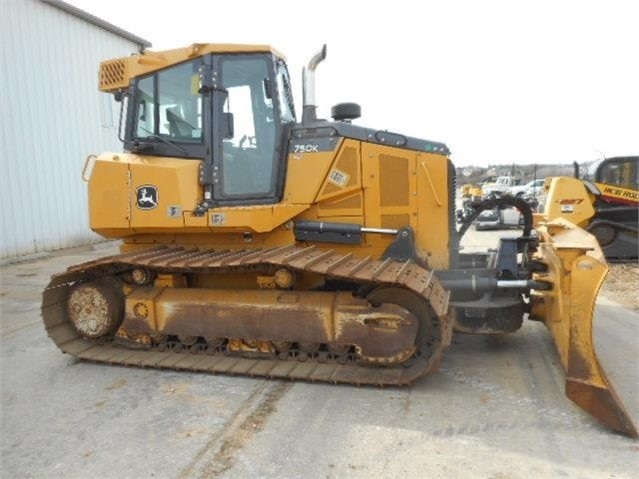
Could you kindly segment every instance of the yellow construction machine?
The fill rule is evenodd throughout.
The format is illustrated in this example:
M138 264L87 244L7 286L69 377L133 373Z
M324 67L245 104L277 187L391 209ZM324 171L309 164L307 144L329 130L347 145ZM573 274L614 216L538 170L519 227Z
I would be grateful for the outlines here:
M481 186L477 186L472 184L464 184L461 188L461 198L482 198L482 191Z
M594 301L607 269L592 236L569 223L558 221L532 230L532 212L524 206L524 236L501 240L496 253L465 254L460 251L455 224L455 173L446 144L353 125L360 112L359 104L343 103L332 107L332 120L317 119L314 92L315 69L326 56L326 47L313 56L304 72L304 101L300 122L296 117L290 78L283 56L271 47L254 45L198 44L164 52L149 51L101 63L98 86L122 102L120 134L126 153L105 153L87 158L84 175L88 183L91 228L104 237L122 239L120 254L74 266L53 278L44 293L42 312L48 334L62 351L82 359L106 363L361 385L406 385L437 369L454 331L497 335L519 329L526 314L549 325L567 372L566 394L607 426L634 436L638 433L606 380L594 354L591 333Z
M545 204L545 215L549 218L562 217L587 230L596 237L608 261L637 261L639 254L639 156L626 156L605 158L590 165L584 177L580 178L578 165L575 166L574 178L566 177L551 178L547 185L547 196Z

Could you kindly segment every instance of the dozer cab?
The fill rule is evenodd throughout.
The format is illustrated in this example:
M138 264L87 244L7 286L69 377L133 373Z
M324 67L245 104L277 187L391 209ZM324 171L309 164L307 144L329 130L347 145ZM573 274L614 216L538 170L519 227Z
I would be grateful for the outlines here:
M590 165L582 179L576 163L574 178L558 177L549 179L545 216L549 218L564 218L586 230L596 237L607 260L616 262L631 261L636 262L639 258L639 156L605 158Z
M304 102L301 121L297 120L288 70L281 54L267 46L195 44L190 47L162 52L147 52L101 63L99 87L123 103L120 135L127 153L105 153L87 159L84 175L89 185L90 228L105 237L122 239L120 254L74 266L53 278L43 294L43 319L49 335L62 351L82 359L105 363L360 385L406 385L437 369L454 331L481 334L511 333L519 329L526 314L550 326L567 373L567 396L610 427L635 436L637 431L608 383L594 355L591 334L593 305L607 268L591 236L567 222L557 222L532 230L532 213L525 203L519 204L525 220L523 236L501 240L495 253L465 254L460 251L455 223L455 171L445 144L353 125L361 107L351 103L335 105L331 120L317 119L314 95L314 72L326 54L325 47L312 58L304 72Z

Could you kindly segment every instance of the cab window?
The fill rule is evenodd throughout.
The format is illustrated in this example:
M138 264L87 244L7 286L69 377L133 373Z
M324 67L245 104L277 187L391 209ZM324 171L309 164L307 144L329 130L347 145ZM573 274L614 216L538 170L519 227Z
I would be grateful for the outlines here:
M222 142L222 196L270 196L274 190L274 174L276 155L275 146L277 130L275 124L272 87L269 75L269 64L264 56L244 56L228 57L221 60L221 70L222 82L225 93L222 122L232 122L233 127L225 129L226 134Z
M139 80L137 90L135 136L141 139L156 136L170 138L177 141L196 142L201 142L203 123L202 97L199 92L199 68L202 60L184 63Z
M598 176L597 181L608 184L636 190L639 189L639 179L638 162L636 158L627 158L613 159L603 163L598 172Z

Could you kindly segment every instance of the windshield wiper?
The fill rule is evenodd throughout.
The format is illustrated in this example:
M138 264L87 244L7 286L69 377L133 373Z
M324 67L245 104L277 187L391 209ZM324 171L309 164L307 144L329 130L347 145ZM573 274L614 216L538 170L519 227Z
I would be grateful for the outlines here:
M179 146L169 140L157 135L149 135L145 137L145 138L158 140L172 147L181 153L188 156L188 152ZM136 139L133 143L135 150L142 150L154 145Z

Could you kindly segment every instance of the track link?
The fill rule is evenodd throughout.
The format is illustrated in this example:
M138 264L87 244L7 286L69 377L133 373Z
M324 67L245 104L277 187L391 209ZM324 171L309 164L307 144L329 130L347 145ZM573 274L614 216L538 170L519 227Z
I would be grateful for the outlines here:
M363 385L407 385L438 367L445 347L449 345L452 337L453 320L448 310L449 292L444 289L432 272L411 261L375 260L309 246L290 245L271 249L220 250L162 246L112 256L70 267L66 272L53 276L43 295L42 314L48 335L63 352L84 360L121 365L237 375ZM113 338L85 339L77 331L68 317L66 302L71 289L74 285L101 277L115 276L137 267L144 267L167 273L214 273L218 271L239 271L274 266L315 273L333 279L377 286L394 286L408 289L427 301L437 319L440 330L440 341L428 355L419 350L408 362L389 367L369 366L355 363L325 362L314 360L250 358L226 355L196 348L159 350L158 348L134 349L117 347Z

